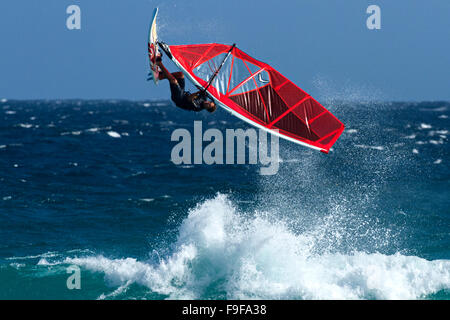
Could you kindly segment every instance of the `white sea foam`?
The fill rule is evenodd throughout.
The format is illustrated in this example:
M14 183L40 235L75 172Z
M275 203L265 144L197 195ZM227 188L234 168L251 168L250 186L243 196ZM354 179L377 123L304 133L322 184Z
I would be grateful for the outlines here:
M438 112L442 112L447 110L447 107L445 106L441 106L443 107L431 108L421 108L420 111L427 111Z
M32 124L24 123L26 124L19 123L21 124L17 125L23 128L31 128L34 126Z
M118 133L114 131L108 131L107 133L110 137L115 138L121 138L121 135Z
M85 130L86 132L90 132L93 133L98 132L102 130L111 130L111 127L109 126L105 127L98 127L90 128Z
M8 260L24 260L40 258L54 258L59 256L59 254L55 252L49 252L45 253L42 253L44 254L25 256L15 257L10 257L4 259Z
M130 280L123 285L122 285L111 293L107 294L102 294L96 299L99 300L104 300L106 299L115 297L121 294L126 292L131 284L134 282Z
M53 259L49 261L47 258L41 258L37 263L36 265L41 266L56 266L61 264L61 261L59 260Z
M446 115L441 115L437 118L442 119L446 119L449 117Z
M383 146L371 146L365 145L355 144L355 148L356 147L367 149L372 149L381 151L385 149Z
M431 129L432 127L431 125L423 123L422 122L419 128L420 129Z
M417 299L450 287L450 260L429 261L418 257L398 254L390 255L356 252L350 254L336 253L315 253L313 248L318 239L314 233L294 233L287 224L279 221L270 221L263 215L247 217L237 211L227 197L219 194L216 198L206 201L190 211L178 230L179 235L171 254L156 263L138 261L134 258L110 259L103 256L95 256L65 259L65 263L79 265L94 272L104 273L107 283L118 287L112 295L120 293L133 283L148 287L150 291L165 295L172 299L188 299L209 298L208 293L212 286L229 299L381 299ZM108 298L103 295L99 298Z
M45 258L41 258L38 262L37 265L50 265L50 264Z
M438 159L432 163L436 164L441 164L442 163L442 159Z
M414 148L412 151L414 154L418 154L420 152L418 150Z
M16 269L19 269L25 267L26 265L22 263L11 263L10 266Z

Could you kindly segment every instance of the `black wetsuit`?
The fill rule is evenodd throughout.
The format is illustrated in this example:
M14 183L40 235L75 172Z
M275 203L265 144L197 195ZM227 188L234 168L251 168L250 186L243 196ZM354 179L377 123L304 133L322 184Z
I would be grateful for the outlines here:
M171 99L176 105L178 107L182 109L187 110L198 112L204 110L203 103L205 101L207 101L207 98L200 95L196 98L191 101L187 98L192 94L188 91L185 91L185 82L184 78L177 79L178 84L174 84L170 83L171 95Z

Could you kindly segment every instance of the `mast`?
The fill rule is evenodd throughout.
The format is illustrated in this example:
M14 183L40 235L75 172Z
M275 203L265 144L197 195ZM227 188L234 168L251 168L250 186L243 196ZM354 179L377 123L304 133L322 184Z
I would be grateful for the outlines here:
M204 94L208 91L207 90L212 83L215 78L224 64L231 54L233 49L235 48L236 44L234 43L223 60L219 67L218 67L213 75L209 81L207 85L202 91L203 95Z

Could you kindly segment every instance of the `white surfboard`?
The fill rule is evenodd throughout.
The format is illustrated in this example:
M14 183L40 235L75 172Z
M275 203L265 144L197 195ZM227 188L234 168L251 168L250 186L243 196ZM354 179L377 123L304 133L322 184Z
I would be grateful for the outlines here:
M156 57L159 53L159 51L157 43L158 39L157 34L157 28L156 21L158 12L158 8L155 8L153 12L153 16L151 20L149 31L148 44L148 52L150 67L154 82L155 82L156 85L158 83L159 75L159 70L155 62Z

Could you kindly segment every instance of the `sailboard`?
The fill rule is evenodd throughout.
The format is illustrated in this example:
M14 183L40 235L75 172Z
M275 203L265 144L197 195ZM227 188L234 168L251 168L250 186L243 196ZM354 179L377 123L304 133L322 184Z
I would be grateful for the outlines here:
M250 124L290 141L327 153L345 129L345 125L317 101L271 66L252 57L235 46L215 43L188 45L168 45L164 43L159 43L160 47L167 55L199 89L204 91L218 105Z
M158 12L158 8L154 8L149 30L148 43L148 53L150 68L149 79L153 78L155 84L157 84L159 79L159 70L156 64L156 57L159 52L157 42L158 42L157 29L156 20Z

